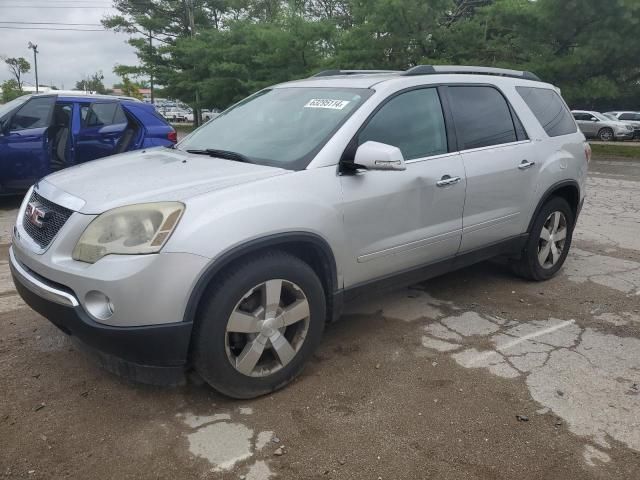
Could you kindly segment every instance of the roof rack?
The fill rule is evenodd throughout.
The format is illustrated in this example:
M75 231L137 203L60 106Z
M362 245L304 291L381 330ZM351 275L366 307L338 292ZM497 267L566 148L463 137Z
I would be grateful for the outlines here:
M531 72L490 67L470 66L428 65L420 65L407 70L401 74L407 76L435 74L470 74L491 75L524 79L529 80L542 81L537 75Z
M400 73L400 71L394 70L324 70L312 76L315 77L323 77L343 75L350 75L373 74L396 73Z

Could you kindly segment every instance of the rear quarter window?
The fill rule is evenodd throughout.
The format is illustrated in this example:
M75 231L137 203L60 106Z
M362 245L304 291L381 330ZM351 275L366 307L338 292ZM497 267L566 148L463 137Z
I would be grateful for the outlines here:
M516 90L523 99L546 132L550 137L554 137L576 133L577 127L572 115L559 95L554 91L550 89L518 86Z

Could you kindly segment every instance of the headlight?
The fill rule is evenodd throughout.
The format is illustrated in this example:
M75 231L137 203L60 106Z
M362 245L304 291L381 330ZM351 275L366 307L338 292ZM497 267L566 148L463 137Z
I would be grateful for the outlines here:
M73 251L73 258L82 262L94 263L103 257L110 254L142 254L157 253L163 246L175 228L185 208L182 203L173 202L138 204L121 207L105 212L92 221L83 233Z

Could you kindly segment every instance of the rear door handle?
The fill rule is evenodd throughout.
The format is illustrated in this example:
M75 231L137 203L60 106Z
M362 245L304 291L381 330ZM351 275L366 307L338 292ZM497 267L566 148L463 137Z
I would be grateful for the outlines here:
M456 184L460 182L462 178L458 177L452 177L449 175L445 175L441 178L442 179L436 182L437 187L443 187Z
M523 160L518 167L518 169L523 170L525 170L535 166L535 162L531 162L526 160Z

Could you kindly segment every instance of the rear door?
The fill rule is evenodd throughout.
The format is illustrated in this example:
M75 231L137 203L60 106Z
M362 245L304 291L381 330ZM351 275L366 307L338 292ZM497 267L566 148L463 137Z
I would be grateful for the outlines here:
M0 137L2 147L0 171L2 175L0 179L4 190L24 190L41 178L49 173L49 145L47 132L57 96L38 96L30 99L12 115L7 133Z
M81 121L80 129L74 140L76 156L76 163L102 158L116 153L118 142L127 128L128 120L118 101L100 101L89 104L80 105Z
M514 111L500 90L492 85L453 85L446 88L456 128L456 133L466 174L466 196L463 218L463 230L460 254L516 236L523 232L523 212L527 212L532 198L538 169L536 151Z

